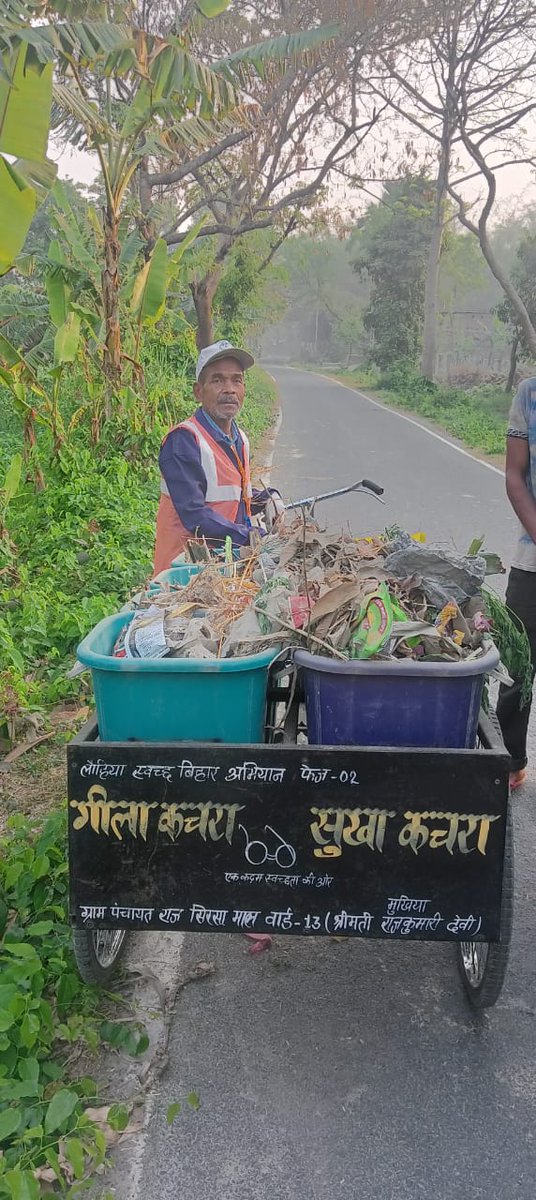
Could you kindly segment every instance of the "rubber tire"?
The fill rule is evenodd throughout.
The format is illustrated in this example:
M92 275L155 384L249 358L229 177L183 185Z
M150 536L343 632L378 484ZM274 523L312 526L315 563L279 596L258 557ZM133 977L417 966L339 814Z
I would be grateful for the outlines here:
M83 981L90 984L105 985L113 978L126 947L128 931L120 931L123 935L111 960L105 965L100 962L96 947L96 936L100 931L95 930L73 929L73 948L78 971Z
M500 922L500 941L495 943L488 943L488 958L482 979L476 987L472 985L466 973L460 944L456 947L458 966L465 990L472 1007L476 1009L490 1008L497 1002L502 990L507 970L513 922L514 900L514 857L511 806L509 800L506 821L503 878L503 889Z

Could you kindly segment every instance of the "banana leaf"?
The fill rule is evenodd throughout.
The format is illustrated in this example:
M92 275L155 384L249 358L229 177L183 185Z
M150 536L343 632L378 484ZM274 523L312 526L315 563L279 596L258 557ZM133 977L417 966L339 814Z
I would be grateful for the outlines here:
M42 65L29 46L22 43L12 55L5 55L3 61L12 83L0 77L0 151L35 162L41 162L46 159L52 94L52 64Z
M74 361L77 353L80 339L80 318L78 314L70 311L64 324L58 330L54 342L54 357L56 366L60 366Z
M164 310L167 287L168 261L167 244L162 238L156 242L150 258L136 277L132 297L131 308L132 312L138 319L140 323L154 323L160 319Z
M37 202L35 190L29 186L8 161L0 156L0 275L5 274L11 267L18 254L22 251L35 210Z

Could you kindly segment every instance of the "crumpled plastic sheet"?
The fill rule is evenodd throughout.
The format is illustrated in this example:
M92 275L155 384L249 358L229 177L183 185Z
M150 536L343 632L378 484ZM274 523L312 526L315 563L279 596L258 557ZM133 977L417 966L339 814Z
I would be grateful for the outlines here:
M412 576L419 576L421 589L431 605L440 609L452 599L460 606L480 591L486 574L486 560L482 555L470 556L461 555L453 551L418 545L412 542L410 546L395 550L384 560L383 565L387 573L400 580L406 579Z

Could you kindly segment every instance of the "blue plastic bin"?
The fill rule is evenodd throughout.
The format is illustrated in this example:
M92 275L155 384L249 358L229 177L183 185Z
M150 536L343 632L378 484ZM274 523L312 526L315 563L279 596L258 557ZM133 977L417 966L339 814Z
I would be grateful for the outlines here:
M104 741L214 741L230 743L263 742L269 665L278 651L270 649L256 655L219 660L155 659L126 659L112 657L113 647L122 628L132 620L134 614L119 613L104 619L91 631L78 647L77 658L92 671L100 739Z
M469 662L421 663L412 660L390 661L338 661L296 649L294 661L301 669L305 691L309 740L310 744L341 745L472 748L475 742L485 675L499 664L499 651L491 644L479 659Z

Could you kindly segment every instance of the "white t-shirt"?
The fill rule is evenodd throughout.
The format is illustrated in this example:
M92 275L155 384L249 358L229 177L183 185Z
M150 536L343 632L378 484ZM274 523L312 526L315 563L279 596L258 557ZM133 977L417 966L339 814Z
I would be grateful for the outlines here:
M510 410L507 436L521 438L529 443L529 469L526 479L526 485L532 496L536 499L536 378L529 378L520 384ZM530 572L536 572L536 544L519 521L519 535L512 561L512 566Z

